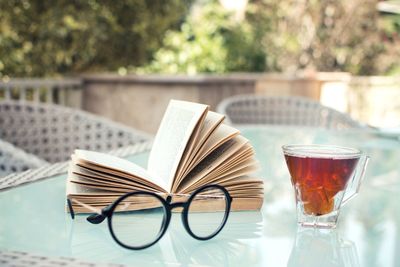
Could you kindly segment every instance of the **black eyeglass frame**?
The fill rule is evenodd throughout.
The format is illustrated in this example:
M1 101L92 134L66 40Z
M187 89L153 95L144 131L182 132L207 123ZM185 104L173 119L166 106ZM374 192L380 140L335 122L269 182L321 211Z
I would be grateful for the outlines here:
M202 241L211 239L217 235L222 230L226 223L231 209L232 198L227 190L223 186L215 184L208 184L210 185L205 185L199 188L191 194L187 201L171 203L172 199L170 195L165 199L158 194L152 192L138 191L127 193L120 197L111 204L101 210L101 214L91 214L86 220L93 224L98 224L103 222L107 217L108 227L112 237L119 245L127 249L135 250L139 250L147 248L153 245L159 241L165 233L168 228L172 215L171 211L175 208L183 208L181 215L182 222L189 235L198 240ZM130 246L123 243L118 239L114 232L112 225L112 219L115 209L123 199L136 195L148 195L156 198L163 204L164 212L163 221L159 232L154 241L142 246ZM205 237L197 236L190 228L188 218L189 208L192 201L198 194L207 189L219 189L225 194L225 203L226 207L224 217L219 227L211 234ZM72 206L71 200L67 198L68 207L71 214L71 218L74 219L75 215Z

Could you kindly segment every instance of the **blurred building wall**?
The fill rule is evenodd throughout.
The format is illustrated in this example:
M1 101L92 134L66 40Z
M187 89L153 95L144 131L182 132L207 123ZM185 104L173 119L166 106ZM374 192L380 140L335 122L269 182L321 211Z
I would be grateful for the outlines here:
M325 105L350 114L353 118L377 127L395 127L400 125L400 77L354 77L347 73L299 73L291 75L283 74L244 74L181 76L166 76L154 75L138 76L134 75L120 76L112 74L103 74L84 76L79 79L47 80L41 79L12 79L6 82L0 82L0 99L8 98L61 104L86 110L150 133L155 133L167 105L170 99L178 99L199 102L208 104L214 111L219 102L228 97L239 94L251 94L299 96L311 98L319 101Z

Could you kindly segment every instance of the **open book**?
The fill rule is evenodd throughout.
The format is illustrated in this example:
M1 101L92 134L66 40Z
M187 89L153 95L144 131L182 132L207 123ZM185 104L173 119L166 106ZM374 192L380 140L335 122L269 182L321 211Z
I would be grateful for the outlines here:
M253 148L247 139L240 135L238 130L223 123L224 116L220 114L210 111L207 105L182 101L171 100L160 125L149 156L147 170L127 160L102 153L82 150L75 150L69 168L66 193L69 198L99 209L110 204L120 196L126 193L141 190L159 193L161 195L184 196L207 184L218 184L224 186L233 198L231 210L257 210L261 208L263 201L263 181L251 175L257 170L258 164L255 158ZM92 212L89 208L71 201L75 212Z

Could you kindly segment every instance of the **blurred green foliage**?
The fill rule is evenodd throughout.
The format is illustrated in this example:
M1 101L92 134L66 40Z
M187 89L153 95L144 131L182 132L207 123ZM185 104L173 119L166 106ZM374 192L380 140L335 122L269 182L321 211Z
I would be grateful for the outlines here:
M399 15L383 16L376 9L377 0L297 0L250 0L242 14L227 11L218 0L122 0L118 1L106 0L55 0L51 1L29 0L9 0L0 2L0 76L50 76L99 71L117 71L122 74L129 72L178 74L279 71L288 72L306 69L321 71L344 71L359 75L400 74L400 64L398 60L400 53L400 19Z
M397 15L391 14L386 14L381 17L380 21L380 26L383 30L382 37L382 41L386 44L393 44L393 53L386 53L385 56L387 59L382 60L388 61L391 65L389 69L388 67L385 74L392 75L400 75L400 64L398 60L400 52L399 53L400 47L400 16L398 13Z
M377 9L378 0L333 0L293 1L287 0L277 1L265 0L263 1L252 1L252 5L256 7L257 13L270 18L272 31L266 32L265 39L267 53L272 56L267 64L279 71L294 71L300 69L312 69L320 71L344 71L359 75L386 74L399 65L398 59L400 55L400 40L390 40L384 37L387 31L381 24L383 17Z
M171 74L180 73L190 74L203 73L220 73L236 71L249 71L256 72L265 70L265 59L266 55L262 49L259 33L262 28L253 27L247 22L240 23L232 18L232 14L227 11L216 1L208 0L204 1L198 1L199 3L193 6L192 13L182 25L180 30L174 30L168 31L164 39L163 47L155 53L153 62L146 66L140 68L136 68L135 71L141 73L167 73Z
M396 74L400 65L398 59L400 55L399 24L399 16L388 18L381 15L376 8L378 0L337 0L311 1L301 0L297 1L287 0L250 0L242 20L235 19L235 14L230 14L215 0L197 0L201 4L194 7L191 14L182 26L180 31L169 31L164 39L163 46L155 55L152 63L135 71L143 72L184 73L246 71L275 71L292 72L305 69L320 71L343 71L358 75Z
M92 71L112 71L125 66L144 64L159 47L166 30L179 26L186 14L191 4L191 0L171 0L167 1L159 0L122 0L118 1L108 0L55 0L51 1L43 0L9 0L0 2L0 76L50 76Z

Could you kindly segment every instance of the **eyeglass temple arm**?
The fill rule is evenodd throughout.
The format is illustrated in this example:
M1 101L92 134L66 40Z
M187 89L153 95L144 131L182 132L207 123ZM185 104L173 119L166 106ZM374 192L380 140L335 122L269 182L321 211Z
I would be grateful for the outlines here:
M67 198L68 207L71 214L71 218L74 219L75 215L72 205L72 202L76 203L94 212L94 213L87 217L87 221L93 224L98 224L102 222L106 217L104 213L104 210L107 210L108 206L101 210L98 209L84 203L73 198Z
M72 205L71 201L68 197L67 199L67 203L70 214L71 214L71 218L74 219L75 217L75 215Z

